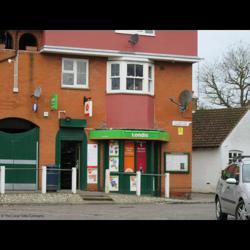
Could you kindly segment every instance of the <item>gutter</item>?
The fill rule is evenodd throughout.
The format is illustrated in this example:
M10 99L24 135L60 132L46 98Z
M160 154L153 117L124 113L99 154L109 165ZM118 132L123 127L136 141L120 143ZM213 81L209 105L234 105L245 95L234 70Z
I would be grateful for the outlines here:
M54 53L61 54L78 55L97 56L110 57L119 56L135 58L141 58L145 59L146 58L154 60L168 61L177 62L184 62L195 63L200 61L204 59L196 56L186 56L167 54L154 53L132 52L127 52L115 50L104 50L88 48L79 48L71 47L55 46L45 45L41 48L40 52L43 53Z

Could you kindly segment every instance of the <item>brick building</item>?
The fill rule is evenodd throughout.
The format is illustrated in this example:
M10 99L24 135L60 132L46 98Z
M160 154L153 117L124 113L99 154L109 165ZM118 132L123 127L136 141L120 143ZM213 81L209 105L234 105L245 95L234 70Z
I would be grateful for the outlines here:
M197 51L197 31L122 30L92 31L30 31L22 30L18 31L0 31L0 164L13 169L6 172L6 189L32 189L41 187L41 171L28 170L32 168L55 164L62 169L70 169L76 166L78 170L78 188L82 190L104 190L105 180L105 169L111 169L111 185L113 192L134 193L133 183L136 170L141 170L143 174L163 174L170 170L170 195L187 194L191 191L191 170L192 134L192 108L191 104L181 111L178 105L180 93L184 90L192 91L192 63L198 62ZM142 180L142 194L164 194L164 176L143 175ZM70 189L70 171L62 171L59 179L59 189ZM87 114L87 109L92 109L92 115ZM18 171L18 167L27 169Z

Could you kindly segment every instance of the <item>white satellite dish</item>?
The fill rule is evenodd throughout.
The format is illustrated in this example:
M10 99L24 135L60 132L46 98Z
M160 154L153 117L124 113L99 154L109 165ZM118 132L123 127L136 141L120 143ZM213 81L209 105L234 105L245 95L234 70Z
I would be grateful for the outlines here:
M34 92L33 96L37 98L39 98L40 97L42 92L42 88L41 87L37 87Z

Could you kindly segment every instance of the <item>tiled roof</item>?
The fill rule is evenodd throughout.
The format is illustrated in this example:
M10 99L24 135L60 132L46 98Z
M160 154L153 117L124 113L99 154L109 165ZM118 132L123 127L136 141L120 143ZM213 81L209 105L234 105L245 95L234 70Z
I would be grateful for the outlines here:
M246 108L226 108L222 109L202 110L197 110L193 115L193 148L216 147L220 146L221 144L237 124L244 115L248 109Z

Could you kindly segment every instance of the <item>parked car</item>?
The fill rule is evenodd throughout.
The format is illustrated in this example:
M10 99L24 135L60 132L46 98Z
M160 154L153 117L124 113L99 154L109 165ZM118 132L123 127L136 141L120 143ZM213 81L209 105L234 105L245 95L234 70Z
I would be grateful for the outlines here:
M233 215L238 220L245 220L250 219L250 156L241 156L235 161L227 167L222 171L220 179L218 180L215 197L215 201L216 215L217 220L226 220L229 215Z

